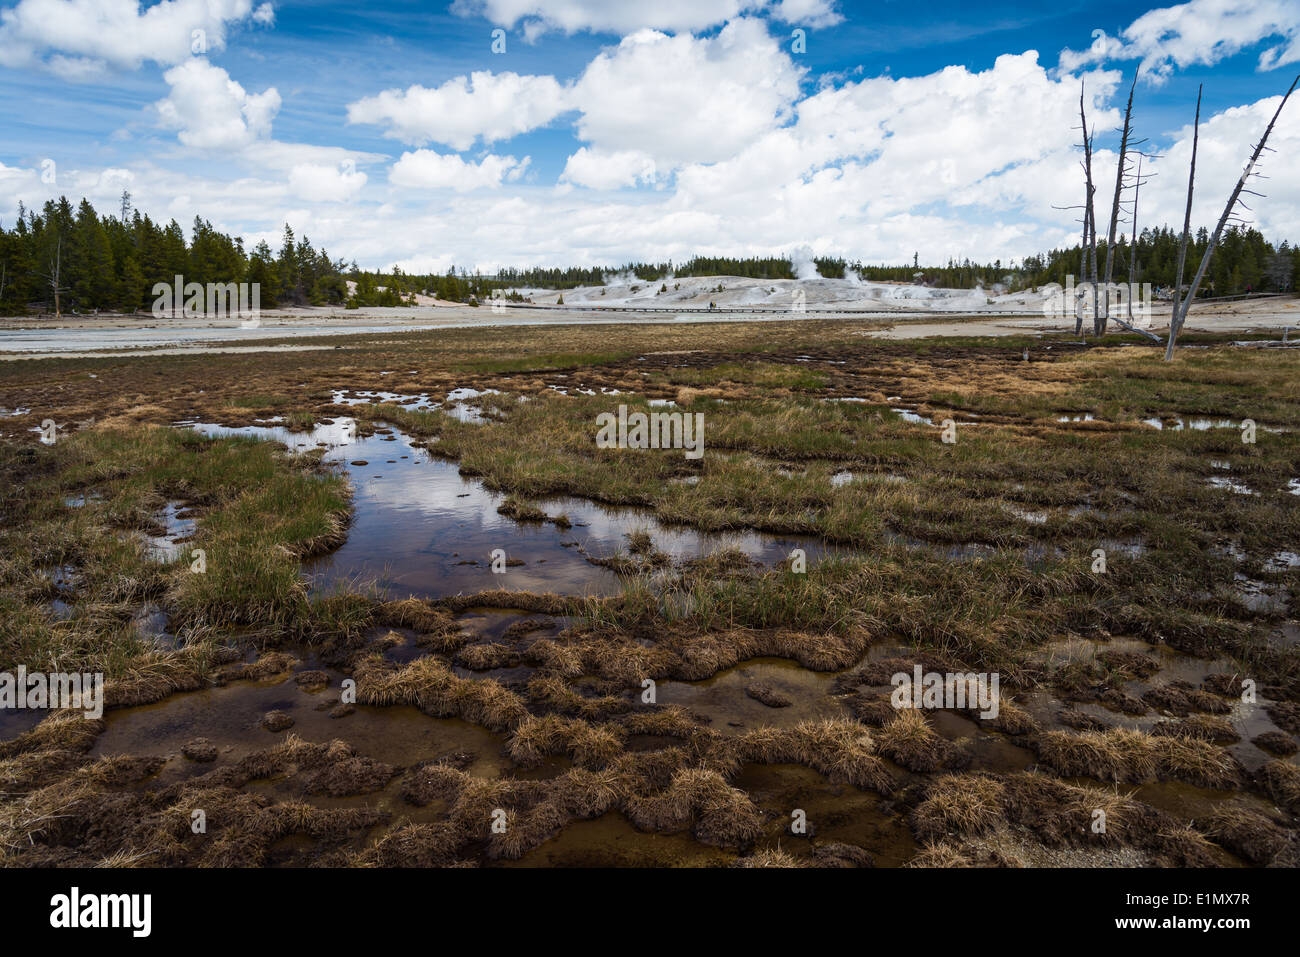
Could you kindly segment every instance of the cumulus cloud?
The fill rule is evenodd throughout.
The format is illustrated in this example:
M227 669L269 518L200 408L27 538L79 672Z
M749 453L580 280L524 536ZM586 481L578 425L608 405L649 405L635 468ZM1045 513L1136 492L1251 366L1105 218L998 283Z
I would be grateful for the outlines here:
M625 151L609 152L583 147L567 159L560 182L586 187L605 190L635 186L642 183L655 183L656 169L653 158L637 151Z
M693 254L759 255L840 253L870 262L940 261L950 256L1007 260L1079 241L1075 212L1051 210L1051 205L1077 203L1083 190L1067 121L1051 116L1058 86L1074 95L1074 84L1041 76L1041 67L1021 61L997 64L988 70L908 79L920 89L898 89L904 78L847 91L846 102L858 110L874 109L877 129L829 136L830 116L810 114L762 139L729 163L693 165L679 173L675 188L631 193L515 189L528 161L492 155L471 161L425 149L406 153L394 167L384 202L332 203L330 178L321 171L317 194L302 173L279 182L263 176L222 180L186 175L146 163L128 172L60 171L58 186L40 184L37 170L0 166L0 199L38 206L46 197L83 192L109 208L125 180L141 209L186 223L199 213L222 228L274 242L285 220L326 248L370 268L398 263L412 269L568 263L620 263L630 259L681 260ZM1213 225L1246 159L1246 152L1278 105L1276 96L1202 117L1195 222ZM913 132L892 117L898 100L935 95L935 116L966 102L972 112L997 90L1019 91L1025 121L994 113L987 134L972 122L926 166L918 163L916 148L893 144ZM1300 148L1300 111L1284 112L1273 135L1280 154L1266 161L1265 200L1255 202L1255 221L1271 240L1292 239L1300 214L1300 180L1278 174L1283 158ZM1176 131L1146 171L1155 174L1142 191L1141 219L1145 225L1181 225L1191 128ZM1099 128L1119 120L1103 75L1089 78ZM982 161L978 155L999 131L1015 141ZM1098 181L1113 177L1115 154L1105 150L1098 154ZM922 190L908 202L908 177ZM867 152L835 159L837 149L860 150ZM849 112L856 127L866 115Z
M1078 203L1082 190L1075 140L1080 76L1044 68L1034 51L1002 56L981 70L957 65L919 76L873 76L850 70L808 85L772 21L810 16L814 5L783 0L702 37L641 28L602 49L568 84L552 76L475 73L429 88L414 86L360 99L348 109L351 122L376 124L407 146L379 184L357 169L382 158L333 146L278 142L271 133L281 103L277 89L249 90L204 59L185 59L165 72L171 93L157 104L157 115L186 148L102 170L59 170L58 186L40 181L39 170L0 166L0 202L39 204L51 195L84 193L108 209L125 183L142 209L186 222L197 213L251 241L275 235L284 223L364 265L431 268L681 259L693 254L774 255L795 250L801 264L829 251L876 262L940 261L951 256L1003 261L1078 241L1077 213L1051 207ZM1278 98L1272 97L1202 118L1196 221L1212 224ZM1143 224L1180 223L1191 130L1159 135L1141 199ZM554 189L532 188L536 173L525 149L491 146L554 121L570 111L575 136ZM1103 65L1134 40L1127 34L1102 40L1086 81L1089 117L1104 132L1118 124L1122 74ZM1300 180L1275 174L1255 215L1267 236L1280 241L1300 220ZM1300 147L1300 110L1290 108L1275 131L1276 165ZM1105 133L1096 157L1098 182L1113 182L1115 155ZM168 167L191 156L203 160L203 176ZM542 6L520 2L517 23ZM223 161L238 172L208 176Z
M770 13L773 18L790 24L812 28L820 28L834 25L843 21L843 17L836 8L835 4L826 0L779 0L770 7Z
M161 126L176 130L180 144L210 159L230 160L263 174L283 172L288 195L318 204L355 201L369 179L365 173L357 170L358 163L376 162L384 157L336 147L276 141L272 136L272 123L281 106L281 97L274 87L252 94L222 69L201 58L193 58L167 71L163 76L170 88L169 96L153 104Z
M1192 223L1213 227L1247 162L1252 145L1256 143L1281 102L1281 96L1274 96L1225 110L1206 119L1203 113L1197 155L1197 176ZM1253 211L1247 214L1254 225L1276 242L1284 238L1296 241L1296 224L1300 222L1300 178L1288 174L1291 158L1300 150L1300 113L1293 98L1279 118L1268 143L1277 152L1264 154L1258 171L1270 178L1251 181L1250 187L1266 195L1262 198L1245 196ZM1159 174L1142 187L1140 216L1148 223L1169 223L1180 229L1185 209L1187 176L1192 148L1192 130L1190 121L1149 168ZM1113 182L1113 158L1110 165Z
M1264 40L1276 41L1259 55L1259 68L1271 69L1300 61L1300 0L1192 0L1184 4L1147 11L1113 38L1100 30L1094 31L1092 44L1086 51L1062 50L1059 66L1066 71L1112 60L1141 60L1141 71L1152 81L1161 82L1176 69L1194 65L1212 65Z
M433 150L421 149L403 154L390 171L390 182L395 186L426 189L451 189L457 192L499 188L504 182L514 182L522 176L530 162L529 156L520 161L512 156L487 155L477 162L467 161L454 154L441 154Z
M385 125L387 135L414 146L435 142L462 152L480 141L485 145L536 129L570 110L578 111L577 136L589 145L567 167L565 181L583 185L621 183L627 186L645 178L648 165L663 173L685 164L717 161L731 156L791 117L803 73L761 21L746 17L727 24L716 36L700 37L641 30L599 53L568 88L552 76L531 76L483 71L454 78L432 90L418 85L357 100L348 107L349 122ZM598 160L617 164L611 170L596 170Z
M256 140L270 137L272 120L281 106L280 96L274 86L258 94L250 94L224 70L201 58L193 58L167 71L163 77L171 88L170 95L154 104L164 126L179 130L178 138L185 145L200 149L226 151L242 149Z
M883 219L932 204L988 210L1000 216L1046 213L1051 221L1050 205L1074 201L1061 184L1073 181L1077 163L1071 117L1078 111L1078 78L1051 78L1033 53L1003 56L984 72L954 66L922 77L876 77L821 90L798 103L796 123L770 132L734 157L714 164L696 164L678 172L676 197L680 203L722 211L735 217L770 220L775 231L783 221L793 229L826 228ZM1088 77L1090 115L1102 129L1115 124L1119 114L1109 103L1120 74L1108 71Z
M468 76L454 77L435 89L414 85L405 90L388 90L348 105L348 122L388 126L385 135L415 146L436 142L460 151L467 150L479 139L489 144L545 125L566 109L565 92L553 76L529 76L506 72L477 71Z
M340 165L331 165L315 163L304 163L293 166L289 173L288 184L291 191L299 198L319 202L335 202L351 200L357 195L367 182L367 175L356 170L353 164L346 162Z
M506 28L521 26L530 40L548 31L628 34L646 29L670 32L698 32L721 24L747 13L768 13L775 19L811 27L830 26L842 19L833 0L661 0L652 3L642 0L454 0L452 11L462 16L479 16Z
M653 157L659 166L669 168L688 163L713 162L733 156L763 134L789 119L804 69L795 65L760 20L744 19L731 22L714 37L672 36L647 29L624 38L617 46L601 52L588 66L572 91L573 103L580 109L579 138L606 152L634 151Z
M138 68L145 60L164 65L176 64L193 54L223 50L229 26L247 21L268 26L274 19L273 7L267 2L254 9L253 0L167 0L145 7L136 0L21 0L13 7L0 11L0 66L19 67L42 65L68 79L90 79L109 68Z
M12 221L5 222L21 202L31 203L43 193L38 170L34 168L10 167L0 161L0 208L6 211L4 219L0 219L0 224L8 228L12 228Z

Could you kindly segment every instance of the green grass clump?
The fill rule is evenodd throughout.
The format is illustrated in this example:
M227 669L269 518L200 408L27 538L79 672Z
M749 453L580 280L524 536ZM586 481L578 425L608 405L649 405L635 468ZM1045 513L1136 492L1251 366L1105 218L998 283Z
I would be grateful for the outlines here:
M285 630L340 617L335 613L317 614L299 574L300 559L342 544L349 514L349 491L345 477L322 470L308 458L293 459L275 444L240 438L210 439L185 430L139 427L90 429L70 435L51 447L0 446L0 473L6 486L0 502L0 668L27 667L48 670L92 670L123 677L158 651L140 633L132 618L148 602L168 611L171 631L196 640L239 624ZM142 534L160 533L157 515L169 501L181 502L197 514L196 532L170 563L152 551ZM205 571L194 571L198 549L204 553Z

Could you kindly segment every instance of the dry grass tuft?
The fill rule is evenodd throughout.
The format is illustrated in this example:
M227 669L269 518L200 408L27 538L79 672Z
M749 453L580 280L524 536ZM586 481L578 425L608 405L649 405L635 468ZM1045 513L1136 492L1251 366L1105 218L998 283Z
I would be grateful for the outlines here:
M690 828L697 839L704 843L721 847L748 847L762 834L762 820L757 809L745 794L727 783L726 779L716 771L699 767L681 769L674 774L666 789L657 794L633 796L627 800L626 812L633 825L641 829L669 833Z
M743 735L732 745L734 758L741 762L802 764L820 772L835 782L849 783L861 789L870 789L886 795L893 791L895 782L886 765L875 755L876 744L866 727L854 721L827 720L802 722L793 728L761 728Z
M1097 779L1126 783L1141 783L1159 779L1173 778L1204 787L1225 788L1237 785L1241 779L1241 767L1230 754L1204 740L1173 735L1155 736L1132 730L1119 728L1107 731L1072 734L1061 732L1046 732L1036 740L1040 761L1062 774L1068 776L1089 776Z
M934 730L921 711L909 708L899 710L894 718L883 725L874 735L879 751L911 771L926 773L937 770L946 764L950 756L951 748L947 741Z
M1300 768L1281 760L1271 760L1256 770L1254 778L1259 787L1270 797L1283 807L1292 812L1300 812Z
M1294 855L1296 842L1293 833L1281 827L1272 819L1259 811L1233 806L1225 806L1214 810L1200 825L1200 829L1212 840L1255 865L1267 866L1286 851Z
M993 778L983 775L943 775L930 782L923 801L911 814L912 828L920 840L934 841L948 834L972 835L984 833L998 826L1003 818L1005 795L1003 785Z
M541 717L529 717L516 726L507 743L506 748L512 759L522 767L533 767L541 763L544 757L561 753L569 755L578 766L595 770L605 767L622 752L624 744L623 732L616 727L608 725L592 725L582 720L548 715Z
M739 857L729 866L737 868L802 868L810 866L806 860L795 856L779 848L766 848L760 849L749 855Z
M458 717L495 731L509 730L528 717L527 709L519 697L492 679L476 680L458 678L442 661L428 657L418 659L401 668L395 668L376 655L362 660L356 667L357 699L359 703L383 706L408 703L436 716Z

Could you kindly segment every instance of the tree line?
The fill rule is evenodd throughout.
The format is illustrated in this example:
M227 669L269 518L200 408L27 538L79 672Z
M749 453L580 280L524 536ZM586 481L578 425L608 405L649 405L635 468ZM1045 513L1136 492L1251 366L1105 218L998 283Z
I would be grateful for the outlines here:
M1256 292L1292 292L1300 286L1300 247L1293 248L1287 240L1275 247L1255 228L1234 228L1225 230L1208 268L1204 295L1225 296ZM1153 287L1171 288L1176 282L1181 233L1165 226L1157 229L1143 229L1137 237L1137 269L1130 276L1131 242L1121 234L1116 243L1116 279L1121 282L1151 283ZM1077 245L1024 260L1022 285L1064 284L1066 275L1075 275L1077 281L1083 248ZM1197 261L1209 246L1210 232L1202 226L1189 240L1188 256ZM1108 244L1103 240L1098 242L1099 257L1106 257Z
M164 225L131 207L126 193L117 215L100 215L85 198L75 209L66 198L47 201L39 211L22 208L11 229L0 225L0 314L19 315L33 311L92 313L151 309L155 283L172 284L176 275L198 284L244 282L260 286L260 307L339 305L348 307L413 305L417 293L455 302L476 303L489 299L495 289L508 290L511 301L524 298L518 290L600 285L628 273L648 282L671 278L724 275L763 279L794 279L795 263L784 257L694 257L684 263L629 263L618 267L504 268L489 276L451 268L445 273L413 274L397 268L371 272L335 259L286 224L278 251L263 240L247 251L241 238L224 234L198 216L187 234L174 219ZM1053 283L1077 274L1083 250L1079 244L1010 262L973 263L969 259L922 267L915 255L909 265L872 265L828 255L814 260L820 275L833 279L852 274L865 281L914 282L957 288L1004 286L1010 291ZM1288 292L1300 288L1300 249L1285 241L1275 248L1254 228L1233 227L1222 235L1200 293L1218 296L1267 291ZM1117 282L1148 282L1159 288L1175 283L1181 235L1167 226L1139 232L1135 258L1128 236L1116 240ZM1191 255L1199 258L1210 241L1209 232L1202 227L1188 244Z
M152 308L155 283L171 285L179 274L186 283L257 283L260 288L260 306L342 303L348 294L341 261L333 261L324 250L316 250L306 236L300 238L286 225L278 254L265 241L246 252L242 239L217 231L210 222L196 216L189 237L174 219L163 225L129 206L129 196L124 193L121 214L101 216L85 198L74 210L67 198L47 201L39 212L21 207L13 228L0 227L0 312L19 315L33 308L62 312L132 311Z

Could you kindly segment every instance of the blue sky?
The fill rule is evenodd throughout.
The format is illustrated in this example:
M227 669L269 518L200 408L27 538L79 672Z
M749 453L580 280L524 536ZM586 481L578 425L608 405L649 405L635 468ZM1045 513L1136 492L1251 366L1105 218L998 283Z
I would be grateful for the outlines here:
M1179 222L1197 84L1205 84L1197 220L1211 223L1272 110L1300 67L1300 0L1197 0L1178 6L1067 2L1050 5L768 0L668 0L659 4L576 0L468 0L370 5L219 0L21 0L0 4L0 222L10 225L19 201L32 205L60 192L111 209L123 187L153 216L188 223L197 213L251 241L276 237L286 219L334 252L373 267L411 268L617 262L708 254L838 253L872 262L1014 258L1073 240L1076 213L1052 208L1079 202L1077 102L1082 81L1098 133L1098 177L1114 179L1114 128L1128 80L1140 68L1135 119L1152 152L1141 222ZM1256 221L1271 239L1300 239L1300 181L1275 159ZM1274 136L1281 149L1300 147L1300 99L1289 105ZM493 30L503 30L505 52L493 52Z

